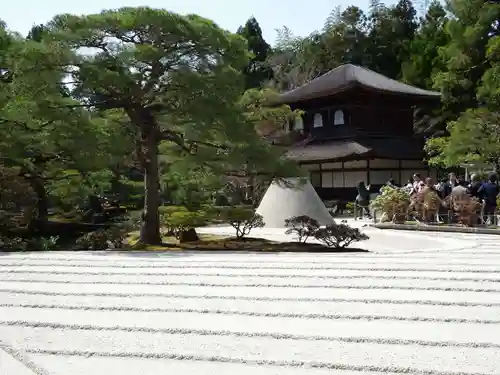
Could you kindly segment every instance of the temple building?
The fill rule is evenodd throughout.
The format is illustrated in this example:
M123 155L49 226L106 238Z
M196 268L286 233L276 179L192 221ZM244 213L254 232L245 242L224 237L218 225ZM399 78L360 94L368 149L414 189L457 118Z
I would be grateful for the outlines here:
M299 109L303 111L302 117L289 124L288 132L300 133L301 139L290 147L287 153L288 157L295 160L309 172L311 183L323 200L339 199L344 200L353 200L356 195L356 186L359 181L363 181L376 189L392 178L399 184L405 184L416 171L423 176L437 177L437 171L429 169L424 162L424 138L415 136L413 129L415 108L439 104L440 93L421 89L393 80L375 72L356 65L347 64L338 67L300 87L280 95L277 104L288 104L293 109Z

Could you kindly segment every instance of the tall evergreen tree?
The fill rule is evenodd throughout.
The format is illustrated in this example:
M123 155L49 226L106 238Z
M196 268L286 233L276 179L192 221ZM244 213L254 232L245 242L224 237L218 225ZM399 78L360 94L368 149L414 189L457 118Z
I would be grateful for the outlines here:
M252 53L252 57L244 71L245 77L245 84L247 89L260 87L265 82L272 79L272 69L265 63L271 51L270 45L264 40L260 26L255 17L251 17L244 25L238 29L237 33L247 39L249 51Z
M447 136L428 140L427 148L432 157L430 161L440 165L454 166L464 163L485 163L491 165L500 173L500 150L499 146L500 132L499 124L500 104L499 88L500 81L497 77L500 70L500 32L499 28L500 16L500 4L478 0L454 0L449 2L449 10L452 16L446 28L450 38L449 44L441 50L442 57L447 63L444 71L436 75L435 84L443 93L445 111L451 121L447 124Z
M47 28L43 25L34 25L30 30L27 36L27 40L32 40L37 42L41 42L43 37L47 32Z
M410 55L407 61L403 62L402 73L403 80L412 85L430 90L433 89L433 77L437 74L445 69L446 63L439 54L439 50L447 46L450 41L450 37L445 28L448 20L445 9L437 0L430 5L426 14L422 19L420 27L410 45ZM440 107L438 108L428 108L420 109L415 112L415 131L429 136L444 135L446 126L446 117Z
M394 6L389 8L381 7L372 11L370 19L370 30L369 35L370 43L368 44L367 53L370 60L368 66L374 70L391 78L396 79L400 79L402 75L402 65L409 57L410 44L413 39L418 26L415 10L411 0L401 0Z
M410 45L410 54L409 59L403 64L403 79L410 84L427 89L432 89L433 85L432 76L445 69L445 63L439 54L439 50L443 47L447 46L450 41L450 35L446 32L445 27L448 20L445 10L439 1L435 0L430 6L422 22L418 31Z
M498 36L498 23L500 19L500 5L482 0L451 0L448 5L451 18L446 28L450 41L448 45L440 50L440 56L446 63L445 69L434 77L435 86L443 91L444 107L450 115L450 119L454 119L468 108L476 108L479 104L477 94L477 90L481 83L484 74L491 67L487 52L488 46L494 36Z
M361 9L355 6L350 6L343 11L336 25L333 26L328 33L323 36L325 47L329 53L326 56L328 60L324 62L327 70L334 68L340 63L351 63L363 66L366 62L366 45L367 17Z

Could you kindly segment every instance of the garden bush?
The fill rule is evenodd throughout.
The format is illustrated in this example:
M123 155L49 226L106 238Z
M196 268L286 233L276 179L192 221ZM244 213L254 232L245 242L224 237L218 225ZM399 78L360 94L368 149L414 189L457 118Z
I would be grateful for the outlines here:
M211 222L212 214L205 210L193 211L189 211L185 206L163 206L160 212L160 221L165 230L164 234L175 236L181 242L189 242L196 241L199 239L194 228L206 225Z
M481 204L478 199L470 196L469 194L464 194L447 201L449 205L450 203L457 218L458 223L468 226L472 226L473 224L477 222L477 217L481 210Z
M25 239L18 237L9 237L0 235L0 251L27 251L28 249L28 243Z
M405 190L398 188L394 188L387 186L381 187L381 194L374 199L371 204L372 209L381 213L387 220L397 222L404 222L410 205L410 195Z
M307 239L311 237L315 236L316 231L320 228L318 221L306 215L300 215L285 220L286 234L295 234L298 243L306 243Z
M422 190L410 197L410 206L408 210L412 217L417 218L426 222L431 222L436 219L436 214L438 213L440 208L443 203L440 198L437 191L434 188L424 187Z
M250 206L230 206L226 207L218 207L218 218L223 221L229 223L236 231L236 237L240 239L249 234L252 229L264 227L265 224L261 215L255 213L254 209Z
M38 237L32 238L28 240L27 241L28 250L34 250L47 251L56 249L59 238L59 236L51 236L49 237Z
M370 239L367 235L363 233L357 228L353 228L345 223L341 223L339 224L335 224L320 228L317 229L314 234L314 237L325 245L329 247L338 248L344 248L355 242L357 242Z
M25 238L19 237L14 237L4 236L0 235L0 251L46 251L53 250L57 247L58 236Z
M77 239L76 243L80 249L89 250L101 250L116 249L123 248L124 246L125 239L127 235L127 230L123 227L113 227L108 229L101 229L88 233Z

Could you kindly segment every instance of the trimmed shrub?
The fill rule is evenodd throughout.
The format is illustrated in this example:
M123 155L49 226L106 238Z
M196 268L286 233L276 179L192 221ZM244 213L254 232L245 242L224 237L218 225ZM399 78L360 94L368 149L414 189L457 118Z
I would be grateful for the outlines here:
M387 186L381 187L381 194L376 197L371 203L371 207L373 210L381 212L383 216L385 216L387 220L397 222L404 222L410 206L410 196L404 189L398 188L394 188Z
M229 223L236 231L236 236L238 239L242 238L250 233L252 229L264 227L265 224L261 215L255 213L253 208L246 206L230 206L228 207L219 207L218 209L219 213L218 217L223 221Z
M27 241L22 238L18 237L9 237L1 236L0 234L0 250L3 251L27 251L28 249L28 245Z
M477 198L472 197L467 194L462 195L462 196L451 199L452 207L454 211L457 218L458 223L467 226L472 226L477 220L478 215L481 210L481 204Z
M316 230L314 236L318 240L328 247L339 248L344 248L355 242L357 242L369 239L367 235L363 233L357 228L353 228L348 225L344 223L339 224L335 224L320 228Z
M45 251L53 250L56 248L58 240L59 240L59 236L53 236L49 237L42 237L34 238L30 239L27 241L29 249Z
M189 242L196 241L199 239L194 228L206 225L211 221L212 215L206 211L202 210L198 211L189 211L185 206L164 206L160 211L160 220L162 225L165 229L165 235L171 235L176 237L181 242Z
M91 250L101 250L116 249L123 248L125 239L127 235L127 232L125 228L117 227L113 227L108 230L102 229L88 233L79 238L78 238L76 242L80 249Z
M58 236L44 237L34 237L29 239L18 237L9 237L0 235L0 251L47 251L56 249L57 242L59 237Z
M307 239L314 236L316 232L320 227L318 221L306 215L300 215L285 220L285 227L288 228L285 233L288 235L291 234L295 235L298 243L306 243Z

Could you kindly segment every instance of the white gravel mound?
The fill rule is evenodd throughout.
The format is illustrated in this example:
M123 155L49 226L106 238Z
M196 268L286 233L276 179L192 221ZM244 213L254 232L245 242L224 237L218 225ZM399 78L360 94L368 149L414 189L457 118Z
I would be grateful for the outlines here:
M334 223L334 220L312 186L309 181L302 181L296 178L289 178L282 181L275 180L271 184L265 194L256 212L262 216L265 224L265 228L285 228L285 220L295 216L306 215L316 220L322 225L329 225Z
M403 240L398 251L352 254L212 254L191 252L162 254L118 253L34 253L0 254L0 375L137 375L179 374L200 375L385 375L408 374L441 375L499 375L500 350L500 247L491 237L463 236L460 247L456 238L441 236L439 250L417 249L417 244L433 242L432 236L411 234L407 248ZM391 232L385 232L382 242L375 245L380 249L390 240ZM395 238L406 236L400 232Z

